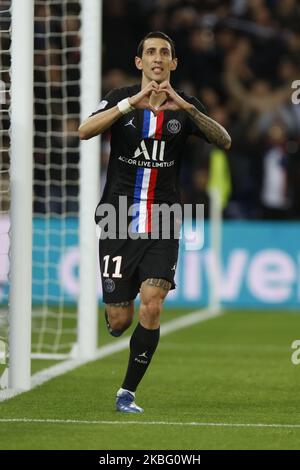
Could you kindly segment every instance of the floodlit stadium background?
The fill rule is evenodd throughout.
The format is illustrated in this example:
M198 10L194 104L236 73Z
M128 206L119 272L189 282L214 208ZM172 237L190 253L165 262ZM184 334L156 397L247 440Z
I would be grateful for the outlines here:
M224 269L221 296L223 303L232 306L268 306L287 305L295 307L299 306L299 255L298 244L300 209L300 139L300 106L292 103L292 82L300 77L300 55L299 4L295 1L205 1L107 2L104 26L103 84L104 92L126 83L136 83L137 75L132 60L138 40L149 30L164 30L175 40L180 65L172 77L173 85L202 100L211 116L227 128L234 144L225 157L230 170L230 177L225 166L220 177L224 203L223 256ZM207 189L215 155L212 147L195 138L190 142L185 155L182 176L182 193L184 202L209 204ZM204 253L185 254L178 268L182 270L176 302L205 302L207 271ZM103 141L102 163L106 166L109 150L109 135ZM126 52L121 45L120 38L126 38Z
M136 83L139 77L133 60L139 40L150 30L163 30L175 40L180 65L171 78L174 86L198 97L205 105L210 115L229 130L233 143L230 152L216 155L215 149L198 139L190 140L185 153L182 172L182 196L185 203L205 203L207 215L210 203L207 190L217 156L224 160L218 175L224 209L223 246L223 266L221 297L226 306L297 306L299 302L298 222L300 215L300 146L300 106L292 103L293 83L299 76L300 36L298 21L300 9L296 1L207 1L199 2L161 1L151 2L115 0L104 4L103 39L103 95L112 88ZM59 221L42 218L46 212L76 217L78 213L78 143L77 129L79 118L78 98L79 90L79 2L65 2L63 7L54 2L51 7L36 1L35 44L35 129L34 176L35 250L33 301L39 304L49 290L49 298L72 301L78 293L76 235L76 227L59 225ZM169 300L175 305L207 303L207 266L204 252L189 254L183 248L177 275L178 289ZM54 247L47 255L47 261L52 267L59 263L60 269L53 272L43 272L45 251L41 234L50 229L64 234L64 254ZM3 258L0 270L0 299L7 299L7 260ZM103 184L109 155L109 131L103 136L101 158ZM6 173L2 172L2 208L6 205ZM59 14L65 14L63 37L59 32ZM1 218L1 234L6 232L7 219ZM2 49L6 50L9 43L3 34ZM7 157L4 150L1 159L4 170ZM2 142L4 149L7 142L3 133ZM4 83L9 76L1 74ZM5 66L5 53L1 60Z

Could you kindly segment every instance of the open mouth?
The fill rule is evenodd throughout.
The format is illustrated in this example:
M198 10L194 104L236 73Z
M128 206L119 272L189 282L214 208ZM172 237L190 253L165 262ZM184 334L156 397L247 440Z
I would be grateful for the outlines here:
M152 68L152 72L153 71L156 73L160 73L164 70L160 67L156 66Z

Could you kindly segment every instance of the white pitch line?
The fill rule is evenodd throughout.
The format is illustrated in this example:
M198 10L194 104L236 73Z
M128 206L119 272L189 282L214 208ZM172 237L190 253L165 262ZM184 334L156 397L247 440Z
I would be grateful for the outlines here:
M126 337L115 342L102 347L97 350L96 355L91 358L81 359L69 359L65 361L38 372L31 377L31 389L29 391L46 382L73 370L90 362L101 359L117 352L119 352L128 348L130 338ZM160 331L161 336L163 336L183 328L220 316L224 313L222 310L214 312L207 309L203 309L183 316L162 325ZM10 399L27 391L22 389L5 389L0 392L0 402Z
M300 428L300 424L258 423L224 423L202 422L179 422L157 421L115 421L93 420L82 420L68 419L64 420L60 419L38 419L16 418L0 418L0 423L31 423L54 424L61 424L106 425L143 425L148 426L148 425L171 426L206 427L221 427L254 428Z

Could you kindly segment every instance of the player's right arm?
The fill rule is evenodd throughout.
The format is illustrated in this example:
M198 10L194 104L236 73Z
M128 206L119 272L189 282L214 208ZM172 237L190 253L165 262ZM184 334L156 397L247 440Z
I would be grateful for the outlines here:
M80 140L86 140L91 138L102 133L113 125L122 115L122 114L117 106L113 106L115 107L109 109L92 115L82 122L78 129L79 135Z
M94 113L84 121L83 121L78 130L80 139L85 140L89 139L104 132L109 128L125 113L120 111L118 104L122 101L118 90L113 90L100 102L100 106L96 112ZM151 93L157 91L158 87L156 82L152 81L138 93L128 98L128 102L130 107L128 112L132 111L134 108L139 109L149 109L155 113L158 111L149 103Z

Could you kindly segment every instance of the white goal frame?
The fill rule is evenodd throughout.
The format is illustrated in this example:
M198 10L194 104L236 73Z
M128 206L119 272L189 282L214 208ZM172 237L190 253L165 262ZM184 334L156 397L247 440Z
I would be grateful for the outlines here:
M10 172L11 188L11 230L9 317L9 348L8 389L30 389L31 367L32 273L32 223L33 151L33 74L34 0L12 0L11 71L11 168ZM80 292L78 304L78 342L74 352L78 358L91 358L95 356L97 348L97 306L96 271L98 263L97 244L93 215L99 196L100 166L100 139L94 139L88 142L82 142L80 149L80 168L79 227L80 255L79 272ZM81 118L85 119L94 108L100 97L102 4L102 0L81 0L81 69L80 96Z

